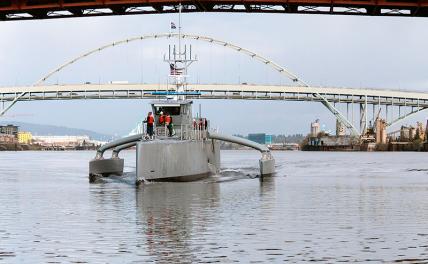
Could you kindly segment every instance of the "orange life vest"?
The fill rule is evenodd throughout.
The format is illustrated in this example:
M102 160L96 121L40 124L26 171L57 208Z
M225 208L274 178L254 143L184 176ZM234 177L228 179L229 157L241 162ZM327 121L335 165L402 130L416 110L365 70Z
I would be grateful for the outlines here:
M153 115L149 115L147 118L147 123L152 125L154 123L154 119Z
M159 123L162 124L165 122L165 116L163 115L162 114L159 118Z
M171 116L167 115L165 118L165 122L166 124L170 124L172 120Z

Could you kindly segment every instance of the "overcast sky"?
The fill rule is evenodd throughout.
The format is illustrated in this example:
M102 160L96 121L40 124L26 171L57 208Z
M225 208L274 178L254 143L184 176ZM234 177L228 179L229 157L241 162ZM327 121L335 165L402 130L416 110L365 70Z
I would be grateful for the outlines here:
M420 90L427 91L428 83L428 56L426 50L428 43L427 18L366 17L348 16L270 14L236 14L199 13L183 15L184 32L209 36L236 44L261 54L284 66L312 85ZM114 17L80 18L37 21L0 22L0 86L21 85L31 85L51 69L85 51L121 39L146 34L168 32L171 20L177 23L177 14L163 14ZM310 122L317 118L329 129L334 130L334 120L329 112L318 103L262 101L195 101L196 106L201 102L203 112L221 131L232 134L238 133L263 132L277 134L308 133ZM113 100L94 101L20 102L9 113L9 120L83 128L110 134L123 135L130 131L149 109L147 100ZM50 83L70 83L122 81L153 83L164 82L168 72L168 65L161 61L168 47L167 41L157 40L131 44L109 50L86 59L52 78ZM287 80L267 67L235 52L203 43L191 42L200 60L191 67L192 82L205 83L229 83L288 84ZM417 115L417 120L426 121L427 112Z

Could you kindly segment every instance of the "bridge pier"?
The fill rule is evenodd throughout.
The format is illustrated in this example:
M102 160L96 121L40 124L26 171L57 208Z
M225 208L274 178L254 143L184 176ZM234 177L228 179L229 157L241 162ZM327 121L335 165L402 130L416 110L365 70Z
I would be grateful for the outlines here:
M360 135L365 135L367 131L368 116L367 115L367 96L365 96L365 98L364 103L361 103L360 106Z

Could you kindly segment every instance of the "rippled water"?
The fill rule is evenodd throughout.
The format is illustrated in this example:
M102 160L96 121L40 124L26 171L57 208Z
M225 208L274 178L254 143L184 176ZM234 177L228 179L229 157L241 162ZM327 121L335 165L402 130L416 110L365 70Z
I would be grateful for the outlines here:
M275 152L278 174L274 177L261 180L257 177L259 153L250 151L224 151L222 157L224 170L222 174L203 181L188 183L151 183L138 188L134 186L134 152L122 152L126 159L128 172L124 178L115 177L98 184L88 184L88 161L94 156L94 152L0 152L0 262L9 263L107 263L157 262L172 263L216 262L271 263L287 260L293 262L312 261L339 262L428 262L428 156L423 153L361 153Z

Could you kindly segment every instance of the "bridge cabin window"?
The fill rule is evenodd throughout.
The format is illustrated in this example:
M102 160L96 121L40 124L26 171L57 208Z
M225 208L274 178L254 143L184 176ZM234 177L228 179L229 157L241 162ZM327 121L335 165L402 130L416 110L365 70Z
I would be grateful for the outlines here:
M155 109L155 114L158 115L161 113L159 112L163 112L164 115L169 114L173 116L176 115L174 116L180 115L180 111L181 107L179 106L156 106Z
M173 122L175 126L187 125L191 125L192 123L192 115L191 102L177 103L165 102L158 102L160 103L156 103L152 104L152 109L154 113L156 120L159 120L160 114L161 111L165 115L169 114L172 116Z

